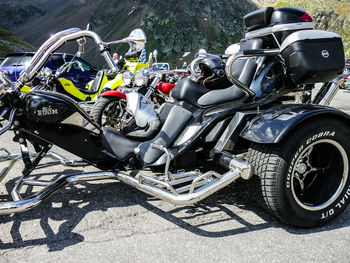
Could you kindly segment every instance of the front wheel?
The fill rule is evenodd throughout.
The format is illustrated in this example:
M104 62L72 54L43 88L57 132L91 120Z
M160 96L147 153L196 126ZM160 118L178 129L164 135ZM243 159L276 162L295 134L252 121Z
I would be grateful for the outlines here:
M130 115L126 111L126 101L118 97L99 97L93 107L91 114L96 122L102 127L106 126L107 127L113 128L117 130L121 130L130 120Z
M349 128L340 121L332 119L320 119L305 124L295 131L282 142L276 145L266 144L252 144L248 153L248 161L252 163L256 176L252 181L253 191L259 202L268 210L288 224L299 227L317 227L325 224L333 219L341 213L350 202L350 178L349 171L350 149L350 135Z

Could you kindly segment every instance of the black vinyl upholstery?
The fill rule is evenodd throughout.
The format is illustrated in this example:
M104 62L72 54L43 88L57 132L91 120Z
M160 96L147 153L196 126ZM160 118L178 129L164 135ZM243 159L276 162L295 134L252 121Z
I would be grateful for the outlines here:
M167 147L176 139L180 132L192 116L191 112L179 106L173 106L162 128L156 137L152 140L143 143L139 145L139 151L138 158L144 162L150 164L156 161L163 153L161 150L153 148L151 144L159 145Z
M95 94L99 89L104 75L104 71L103 70L99 70L93 82L92 83L91 88L89 90L85 89L78 89L85 94Z
M251 31L265 27L269 25L274 8L272 7L265 7L258 10L252 12L244 16L243 19L246 28L248 32Z
M225 89L213 90L205 94L198 99L198 105L206 107L204 106L216 105L220 103L223 103L237 100L241 98L245 97L245 92L240 88L234 85L231 86Z
M182 78L172 90L171 92L171 96L177 100L182 101L186 101L193 105L200 107L200 106L197 102L198 99L203 95L210 91L210 89L208 89L192 80L188 78Z
M123 161L134 155L134 151L135 149L141 142L126 138L117 131L113 129L105 127L103 127L102 130L102 143L103 147L107 149L109 152L113 153L116 157L122 161Z

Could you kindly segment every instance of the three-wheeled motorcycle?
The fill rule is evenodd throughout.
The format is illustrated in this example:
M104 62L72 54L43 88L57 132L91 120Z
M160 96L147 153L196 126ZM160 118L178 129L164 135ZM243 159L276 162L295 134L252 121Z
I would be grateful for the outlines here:
M6 153L0 160L11 160L10 166L1 172L0 179L6 175L15 161L21 158L24 162L25 167L11 193L13 201L0 203L0 214L20 212L36 206L51 194L69 183L109 178L116 179L151 195L178 205L188 205L203 199L240 178L248 181L252 194L270 212L288 224L300 227L315 227L325 224L341 213L349 203L350 191L349 161L350 155L350 117L343 112L327 106L343 81L333 81L343 70L345 62L341 36L331 32L313 30L312 18L304 11L293 8L275 8L269 7L253 12L243 17L247 32L241 43L240 51L228 57L224 64L220 57L212 55L197 61L206 81L201 84L188 78L181 79L171 92L172 101L168 101L155 110L155 116L140 95L135 97L135 114L141 114L147 122L147 116L159 118L151 133L147 133L147 138L126 136L111 128L101 127L72 99L62 94L48 91L32 90L28 93L21 93L19 89L34 77L52 53L65 42L85 37L92 38L111 66L115 66L104 42L93 32L86 30L67 30L55 34L38 50L30 64L14 85L1 73L0 115L8 121L0 131L0 135L10 129L14 132L14 140L21 145L21 154ZM59 164L74 166L83 162L95 166L102 171L72 175L64 175L53 181L46 181L31 177L31 172L36 168ZM296 103L290 100L296 92L304 91L318 81L324 84L311 103ZM146 167L165 169L162 176L139 174L135 176L124 171L140 169ZM71 161L48 150L54 145L83 158L79 161ZM21 190L24 185L44 187L28 197L23 197ZM83 119L90 124L82 127L76 119ZM45 163L39 163L46 156L55 160ZM28 142L33 145L35 152L28 151Z

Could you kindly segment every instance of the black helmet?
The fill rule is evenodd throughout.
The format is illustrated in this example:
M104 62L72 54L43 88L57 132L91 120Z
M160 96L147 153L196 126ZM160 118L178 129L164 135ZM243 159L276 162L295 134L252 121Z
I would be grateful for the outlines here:
M220 89L225 88L231 85L231 84L226 77L224 64L219 56L211 54L202 54L198 59L198 65L201 71L201 77L198 79L206 88L211 89Z

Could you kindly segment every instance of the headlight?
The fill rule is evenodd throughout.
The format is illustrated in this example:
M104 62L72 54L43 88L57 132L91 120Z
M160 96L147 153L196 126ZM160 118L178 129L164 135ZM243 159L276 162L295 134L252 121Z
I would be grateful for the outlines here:
M130 85L132 81L133 77L134 76L132 72L128 71L127 71L123 73L122 78L124 84L126 85Z
M49 68L46 67L44 68L38 73L37 77L41 78L45 78L43 77L47 78L52 74L52 70Z
M136 73L135 75L134 82L136 86L142 86L146 84L147 84L148 80L148 70L146 69L139 69Z
M43 69L43 73L45 77L49 77L52 73L52 70L51 69L46 67L46 68Z

